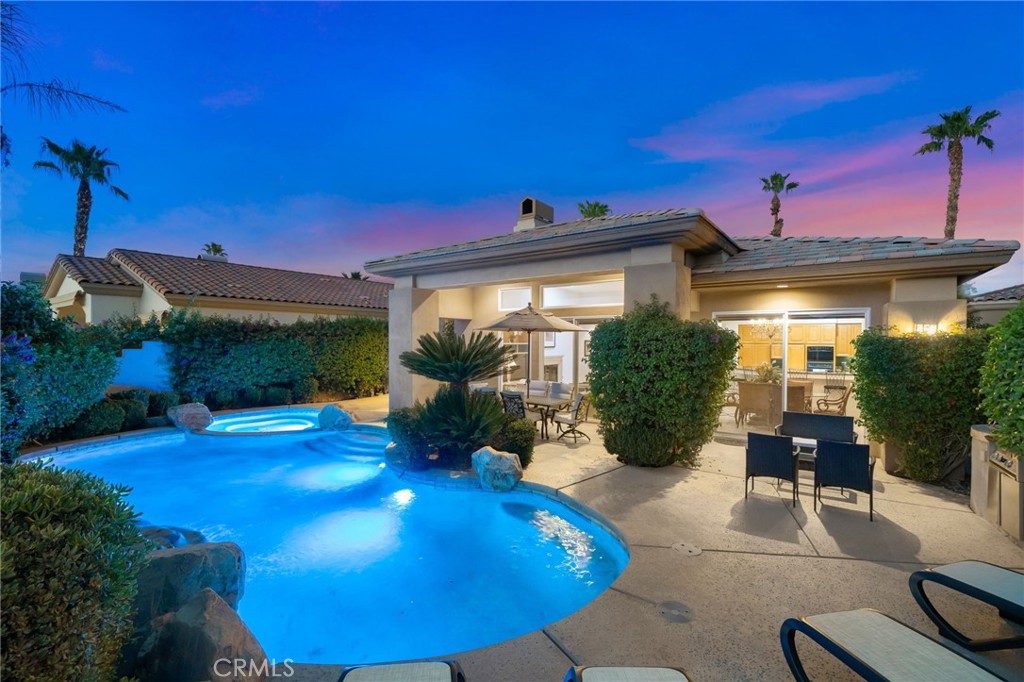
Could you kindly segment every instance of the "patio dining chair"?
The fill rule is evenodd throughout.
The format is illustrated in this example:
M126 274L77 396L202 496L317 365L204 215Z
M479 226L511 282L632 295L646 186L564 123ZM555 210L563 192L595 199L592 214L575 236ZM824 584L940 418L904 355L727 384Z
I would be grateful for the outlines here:
M852 387L848 385L832 387L832 392L828 392L829 387L826 386L826 395L816 400L814 412L818 413L845 416L850 395L852 391Z
M453 660L430 661L411 663L383 664L345 667L337 682L466 682L466 678L458 662Z
M818 440L814 467L814 508L817 512L817 504L821 499L821 487L839 487L843 493L846 488L867 493L869 497L869 519L873 522L873 472L875 461L869 457L869 445L823 440Z
M583 421L583 404L588 401L588 396L581 393L577 393L568 412L558 412L553 416L552 420L557 426L559 432L558 441L568 435L572 435L574 442L578 442L579 437L584 437L590 442L590 436L577 428Z
M500 394L505 413L517 419L528 419L534 422L535 424L543 421L544 417L540 412L526 409L522 392L502 391Z
M747 437L746 460L745 499L747 499L749 482L749 490L753 491L753 479L757 476L767 476L791 482L793 488L792 501L794 509L798 496L798 454L793 450L793 437L760 434L751 432Z

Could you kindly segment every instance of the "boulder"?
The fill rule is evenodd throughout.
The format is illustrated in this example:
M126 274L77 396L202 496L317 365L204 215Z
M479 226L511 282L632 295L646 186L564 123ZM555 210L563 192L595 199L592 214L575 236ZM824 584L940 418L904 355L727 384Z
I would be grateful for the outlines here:
M472 454L472 464L479 477L481 487L485 490L501 492L507 492L516 486L523 476L523 471L518 455L513 453L498 451L489 446L485 446Z
M157 545L156 549L167 549L206 542L205 537L197 531L175 527L151 526L143 526L138 529L144 538L153 542Z
M144 627L154 618L177 610L204 589L211 589L223 599L231 608L235 609L244 592L245 561L241 548L233 542L195 544L154 551L150 554L150 561L139 575L136 602L136 626Z
M327 404L321 410L318 416L318 423L320 428L326 430L347 430L355 420L352 415L334 404Z
M182 405L178 405L167 409L167 417L172 424L183 430L190 431L196 431L204 429L213 422L213 418L208 408L203 403L189 403Z
M207 588L200 591L178 610L164 615L154 621L152 631L140 649L135 667L135 676L144 682L194 682L213 680L220 682L251 682L255 680L268 680L273 672L261 646L234 610L212 590Z

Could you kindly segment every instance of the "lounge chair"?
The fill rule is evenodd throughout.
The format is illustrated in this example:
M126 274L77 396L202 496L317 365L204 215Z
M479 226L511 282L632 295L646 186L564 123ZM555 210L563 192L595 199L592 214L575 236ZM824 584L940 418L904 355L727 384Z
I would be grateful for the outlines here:
M795 635L800 631L868 682L978 682L1004 680L965 657L898 621L872 608L797 618L789 618L781 625L780 636L783 652L795 680L802 682L810 681L797 652Z
M338 682L467 682L464 674L457 661L430 661L426 662L387 664L345 667L340 676Z
M758 434L751 432L748 436L746 457L745 500L749 490L753 491L753 479L757 476L768 476L791 482L793 487L792 502L794 508L798 497L798 454L793 450L793 437Z
M838 487L843 490L848 488L869 494L869 519L873 522L873 472L875 461L870 458L869 446L865 444L844 443L819 439L816 451L814 477L814 508L817 512L817 504L821 499L821 487Z
M574 398L571 406L568 412L559 412L554 415L552 420L557 426L559 433L557 440L561 440L564 437L571 435L575 444L580 437L584 437L590 442L590 436L584 432L579 430L578 426L583 422L584 418L583 414L584 404L588 399L587 395L578 392Z
M563 682L687 682L691 679L683 669L679 668L655 667L611 667L589 666L574 666L569 669Z
M924 592L924 583L930 581L964 594L997 608L1001 616L1020 625L1024 625L1024 574L982 561L963 561L914 572L909 581L911 593L926 615L938 626L939 634L970 650L981 651L1024 647L1024 634L986 639L971 639L956 629L940 614Z

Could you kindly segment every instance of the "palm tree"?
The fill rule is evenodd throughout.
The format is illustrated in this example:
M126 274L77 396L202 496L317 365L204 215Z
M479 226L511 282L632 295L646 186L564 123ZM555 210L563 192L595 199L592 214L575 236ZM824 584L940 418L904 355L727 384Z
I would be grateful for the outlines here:
M226 258L228 254L219 243L211 242L204 245L204 252L209 255L216 256L221 256Z
M593 218L605 216L609 214L610 210L609 206L603 203L587 201L585 202L578 202L578 208L582 218Z
M799 182L786 182L790 174L783 175L777 172L773 172L769 178L760 178L763 184L763 191L773 193L770 212L774 219L774 224L770 234L776 237L781 237L783 226L783 219L779 216L781 205L779 194L783 192L788 193L799 186Z
M412 373L449 384L450 388L468 395L470 382L485 380L499 375L515 352L510 346L503 346L498 336L478 331L472 333L469 338L455 334L453 329L447 327L444 331L420 336L418 340L419 348L414 351L406 351L400 354L400 364Z
M123 190L109 183L111 168L120 168L118 163L103 158L108 149L99 150L96 146L88 147L78 140L73 140L69 148L64 148L44 137L42 150L53 156L56 162L46 161L36 161L34 167L53 171L60 177L65 171L74 179L79 181L74 237L74 256L84 256L88 231L88 225L92 204L91 182L100 185L108 185L113 193L127 201L129 197Z
M355 280L369 281L369 277L365 275L360 271L352 271L349 273L344 273L341 275L343 278Z
M993 110L985 112L972 121L970 117L971 107L967 106L963 110L940 114L942 123L925 128L922 133L931 137L931 141L921 146L914 155L941 151L946 145L949 162L949 181L947 201L946 223L944 233L945 239L954 239L957 221L959 195L962 181L963 157L963 139L975 139L977 144L986 146L989 150L993 149L994 141L982 134L991 127L989 121L1000 115L999 111Z
M4 73L3 84L0 88L0 96L11 95L14 99L20 94L26 99L31 107L37 110L48 109L54 113L88 110L126 111L117 104L81 91L76 84L56 79L45 81L25 81L18 78L26 69L26 49L37 42L28 31L19 5L6 2L0 6L0 46L2 50ZM0 155L4 167L8 166L12 142L0 125Z

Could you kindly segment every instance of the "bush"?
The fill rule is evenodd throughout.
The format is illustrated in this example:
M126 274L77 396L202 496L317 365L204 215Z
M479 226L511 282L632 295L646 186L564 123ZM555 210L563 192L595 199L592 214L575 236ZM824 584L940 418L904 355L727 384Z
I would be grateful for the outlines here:
M151 395L148 406L147 415L151 417L162 417L166 415L168 409L181 403L178 394L171 392L158 392Z
M1024 458L1024 302L1021 302L994 327L981 371L980 392L983 398L982 407L990 422L994 424L993 432L998 446L1014 454L1019 458Z
M441 387L433 398L424 403L420 420L420 427L430 447L436 448L440 456L439 463L456 468L468 468L471 463L471 453L492 441L504 424L504 414L501 404L491 395L480 393L467 394L459 388Z
M129 389L111 393L108 397L118 400L135 400L143 404L144 407L148 413L150 399L154 392L147 389Z
M341 397L358 397L375 395L386 391L388 379L388 329L386 320L369 318L343 318L332 320L318 318L311 321L299 321L283 331L291 338L299 339L305 343L315 361L315 376L319 384L318 390Z
M71 425L66 434L70 439L78 439L110 434L119 432L125 424L126 414L125 405L135 401L115 400L107 398L91 406Z
M271 387L266 389L266 404L274 406L281 405L289 405L293 403L292 391L282 387Z
M99 348L78 346L71 341L65 346L52 344L29 348L13 353L9 351L10 343L6 338L3 345L0 385L2 389L2 403L0 407L2 455L5 462L17 457L18 448L27 440L42 438L53 433L75 421L88 407L103 399L104 392L116 373L116 360L113 355Z
M124 418L121 426L121 430L133 430L146 427L147 410L143 403L135 399L117 400L124 412Z
M501 429L491 442L492 447L498 450L518 454L523 469L527 468L532 461L536 436L536 429L534 423L527 419L517 419L505 414L504 424Z
M30 283L15 284L11 282L1 282L0 287L0 309L3 313L0 317L0 336L7 338L11 336L29 337L36 346L43 344L64 344L69 342L74 332L69 319L57 319L53 310L38 285Z
M296 381L293 386L293 397L297 403L305 403L312 402L318 394L319 388L319 382L314 377L306 377Z
M260 387L252 387L242 390L239 403L241 407L254 407L267 405L266 393L267 389Z
M120 651L133 629L132 612L139 572L147 556L143 540L137 529L133 511L126 501L127 487L112 486L86 473L20 462L5 467L0 506L0 553L4 559L0 571L5 607L0 629L3 648L1 676L26 682L48 682L70 678L96 682L113 680Z
M865 426L871 440L890 442L903 448L901 465L905 473L916 480L936 483L963 469L970 452L970 427L984 419L979 407L980 370L990 338L989 329L969 329L960 334L889 336L885 329L871 328L854 340L856 352L850 364L855 380L853 389L860 411L860 423Z
M669 311L668 306L653 297L650 303L638 306L620 318L599 324L591 335L590 378L592 403L598 415L606 449L625 463L640 466L663 466L676 462L689 466L696 464L701 447L710 441L718 424L739 343L736 334L710 321L693 322L681 320Z
M429 465L428 456L430 452L430 448L420 423L423 409L421 405L408 408L403 408L390 412L386 420L387 427L392 440L402 452L411 468L417 470L426 469Z

